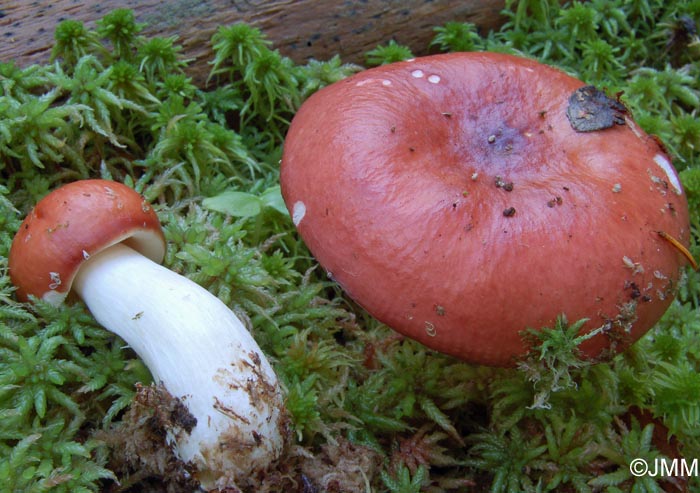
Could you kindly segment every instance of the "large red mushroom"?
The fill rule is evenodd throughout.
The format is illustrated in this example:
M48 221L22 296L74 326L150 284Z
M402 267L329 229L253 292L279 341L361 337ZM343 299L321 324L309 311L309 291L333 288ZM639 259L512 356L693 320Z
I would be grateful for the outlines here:
M656 139L646 134L617 99L563 72L528 59L497 53L457 53L431 56L370 69L320 90L305 102L293 120L284 145L281 173L282 194L298 231L329 276L370 313L394 329L437 350L471 362L503 366L511 365L529 350L521 336L524 329L552 326L560 314L571 320L589 319L581 331L598 333L582 344L585 356L601 358L627 347L653 326L671 303L690 237L686 196L668 155Z

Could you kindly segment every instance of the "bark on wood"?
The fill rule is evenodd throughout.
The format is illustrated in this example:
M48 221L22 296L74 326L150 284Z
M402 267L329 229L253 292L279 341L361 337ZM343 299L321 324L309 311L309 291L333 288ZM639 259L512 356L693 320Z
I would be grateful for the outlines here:
M506 0L197 0L107 0L100 2L86 2L78 0L2 0L0 4L0 61L14 61L22 66L48 61L53 43L54 30L59 21L69 18L82 21L90 28L107 13L116 8L129 8L134 10L138 22L148 23L142 34L149 36L179 36L183 57L193 60L189 70L197 83L205 80L210 68L207 62L212 59L210 38L219 26L245 22L260 28L281 52L300 64L311 58L326 60L338 52L343 61L363 64L365 52L393 38L399 43L408 45L416 55L427 54L430 41L434 35L433 27L449 21L473 22L485 33L504 22L500 14Z

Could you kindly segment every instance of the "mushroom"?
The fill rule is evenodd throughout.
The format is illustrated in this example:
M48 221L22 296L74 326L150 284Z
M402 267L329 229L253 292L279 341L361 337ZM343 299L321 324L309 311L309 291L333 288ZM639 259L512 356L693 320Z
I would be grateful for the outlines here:
M529 59L494 53L455 53L423 57L367 70L322 89L308 99L294 117L285 141L281 170L282 194L298 232L330 277L371 314L394 329L434 349L476 363L510 367L529 350L520 333L525 329L552 326L562 313L571 321L587 319L581 333L596 332L580 346L587 358L603 358L630 345L655 324L671 302L690 238L687 200L665 148L636 125L622 103L562 72Z
M235 315L224 303L198 284L160 265L165 253L166 243L155 211L138 193L123 184L104 180L83 180L65 185L43 198L25 219L13 241L9 256L9 270L18 298L24 301L36 297L55 305L62 303L71 289L81 297L98 322L124 339L147 365L157 383L162 384L169 394L181 400L190 414L173 425L168 437L180 459L196 466L198 480L205 489L231 487L238 478L247 476L265 468L281 454L286 438L286 415L276 375L253 338Z

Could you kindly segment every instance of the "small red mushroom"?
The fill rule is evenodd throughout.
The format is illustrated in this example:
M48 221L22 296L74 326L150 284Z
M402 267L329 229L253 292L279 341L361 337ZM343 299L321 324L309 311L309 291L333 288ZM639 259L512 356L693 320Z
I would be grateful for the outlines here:
M57 306L62 303L72 288L73 281L81 265L92 256L113 245L120 243L129 246L154 262L160 263L165 256L166 245L158 217L150 205L137 193L123 184L102 180L84 180L67 185L55 190L41 200L24 220L13 241L9 257L11 279L17 288L16 296L23 301L28 301L30 295L43 299Z
M672 300L678 276L687 259L677 247L688 245L690 232L686 197L670 159L657 140L643 132L620 102L562 72L528 59L497 53L457 53L431 56L370 69L320 90L305 102L293 120L285 142L281 170L282 193L295 225L316 259L351 297L388 326L437 350L471 362L502 366L511 365L528 350L521 336L522 329L552 326L561 313L570 320L589 319L582 330L599 332L582 344L585 355L598 358L627 347L655 324Z
M72 289L81 297L98 322L124 339L146 364L156 381L182 402L189 413L188 418L174 423L167 435L180 459L196 466L198 479L204 488L235 488L236 480L263 470L280 455L286 439L286 419L281 391L275 373L255 341L234 313L216 297L194 282L161 266L166 244L156 212L138 193L123 184L104 180L83 180L63 186L41 200L23 222L13 241L9 256L9 272L19 299L26 301L33 296L59 306Z

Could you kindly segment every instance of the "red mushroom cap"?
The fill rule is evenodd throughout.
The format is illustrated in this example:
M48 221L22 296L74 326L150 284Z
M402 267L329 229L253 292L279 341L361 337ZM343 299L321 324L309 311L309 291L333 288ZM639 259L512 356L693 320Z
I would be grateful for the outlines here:
M17 287L17 297L25 302L31 295L56 304L61 303L70 290L74 277L80 266L86 259L119 242L123 242L159 264L165 255L165 241L156 212L137 192L123 184L105 180L85 180L71 183L53 191L41 200L23 222L12 243L9 255L9 271L12 281Z
M646 332L668 308L684 257L659 231L687 245L690 233L686 197L665 150L633 122L622 104L558 70L527 59L496 53L458 53L426 57L371 69L324 88L308 99L294 118L286 138L281 171L282 192L297 229L318 261L351 297L392 328L435 349L478 364L509 365L528 350L520 335L523 329L551 326L561 313L571 321L589 318L583 330L605 329L584 343L584 352L592 357L625 347Z

